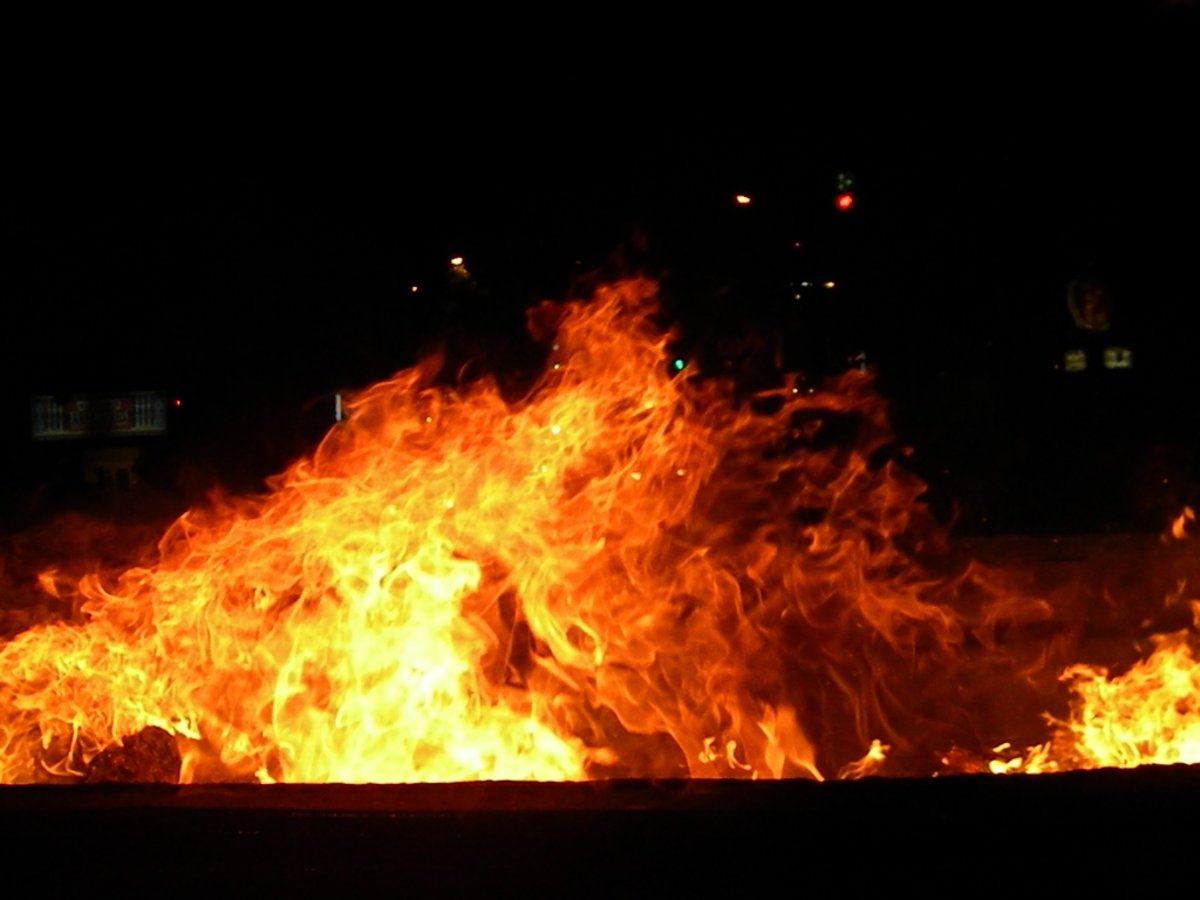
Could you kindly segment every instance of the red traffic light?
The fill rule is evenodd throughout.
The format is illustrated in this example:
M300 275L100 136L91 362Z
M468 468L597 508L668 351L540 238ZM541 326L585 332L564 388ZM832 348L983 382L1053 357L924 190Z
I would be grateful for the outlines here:
M838 210L843 212L848 211L853 208L855 201L854 195L848 191L843 191L836 196L835 201L835 205Z

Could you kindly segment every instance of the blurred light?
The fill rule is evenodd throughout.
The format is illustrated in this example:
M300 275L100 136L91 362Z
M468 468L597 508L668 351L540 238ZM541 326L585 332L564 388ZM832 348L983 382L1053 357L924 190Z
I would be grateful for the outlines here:
M737 204L743 206L751 204L751 198L747 195L741 194L737 194L734 199Z
M416 285L412 285L410 288L410 292L413 293L417 293L419 289L420 288Z
M823 284L826 289L833 289L836 285L834 281L828 281Z
M853 208L855 201L854 195L846 190L836 196L835 203L836 208L841 211L848 211Z
M1131 350L1124 347L1106 347L1103 355L1104 365L1106 369L1125 369L1132 368L1133 363Z
M182 398L174 398L172 402L172 406L177 409L182 407Z
M463 256L455 256L449 259L450 268L448 273L452 279L456 279L459 283L464 283L471 278L471 274L465 264L465 260Z
M675 358L673 361L672 366L676 372L682 371L686 365L686 361L682 358Z

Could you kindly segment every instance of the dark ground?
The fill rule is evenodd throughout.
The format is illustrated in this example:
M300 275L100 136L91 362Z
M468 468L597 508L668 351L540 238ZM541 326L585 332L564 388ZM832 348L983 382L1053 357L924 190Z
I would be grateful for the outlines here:
M1193 766L1046 776L974 776L921 781L872 779L856 782L686 782L561 785L488 784L376 786L6 788L0 795L0 837L51 893L101 883L141 891L326 894L350 889L420 896L596 896L759 891L855 897L902 888L940 895L1008 896L1050 890L1068 893L1186 889L1190 882L1188 860L1197 835L1192 810L1200 784Z

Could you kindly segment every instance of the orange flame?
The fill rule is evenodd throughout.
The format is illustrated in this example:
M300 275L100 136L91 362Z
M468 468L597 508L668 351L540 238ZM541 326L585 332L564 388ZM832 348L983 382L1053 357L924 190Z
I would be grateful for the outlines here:
M1190 506L1185 506L1179 515L1172 522L1171 531L1173 538L1181 540L1187 536L1187 526L1191 523L1195 521L1195 514Z
M60 570L43 576L45 590L79 595L83 620L42 624L0 646L0 782L79 779L97 754L151 725L176 736L186 780L393 782L493 779L579 779L598 776L859 777L891 767L924 773L940 749L975 737L960 720L972 643L995 651L997 621L1045 617L1046 604L1004 594L977 565L956 579L933 578L912 560L930 540L917 479L885 461L891 439L883 407L861 372L847 373L831 390L809 393L790 384L742 403L728 383L671 377L664 364L669 337L654 327L656 284L636 278L600 289L591 301L541 307L529 317L535 334L556 336L547 370L526 399L510 404L488 379L453 390L435 384L436 359L364 390L316 450L274 480L270 494L189 511L162 536L154 565L69 581Z
M1200 763L1200 668L1192 653L1187 632L1156 636L1154 652L1123 675L1109 679L1105 670L1082 665L1071 667L1064 675L1077 699L1077 714L1064 726L1073 737L1075 749L1086 767L1131 767L1148 764Z
M1034 773L1107 767L1126 768L1155 764L1200 763L1200 665L1191 649L1196 637L1190 630L1153 636L1154 651L1123 674L1110 677L1107 668L1081 664L1068 667L1061 676L1070 686L1073 697L1069 720L1051 720L1055 733L1049 742L1032 748L1021 757L992 763L992 771ZM1193 614L1200 619L1200 603L1193 601Z

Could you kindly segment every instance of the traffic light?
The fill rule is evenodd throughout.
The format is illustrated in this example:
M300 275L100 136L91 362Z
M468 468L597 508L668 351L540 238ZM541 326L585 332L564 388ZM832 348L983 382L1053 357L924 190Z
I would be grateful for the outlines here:
M834 204L836 209L841 212L848 212L853 209L856 201L853 190L854 186L854 177L849 171L843 170L837 173L835 180L835 191Z

